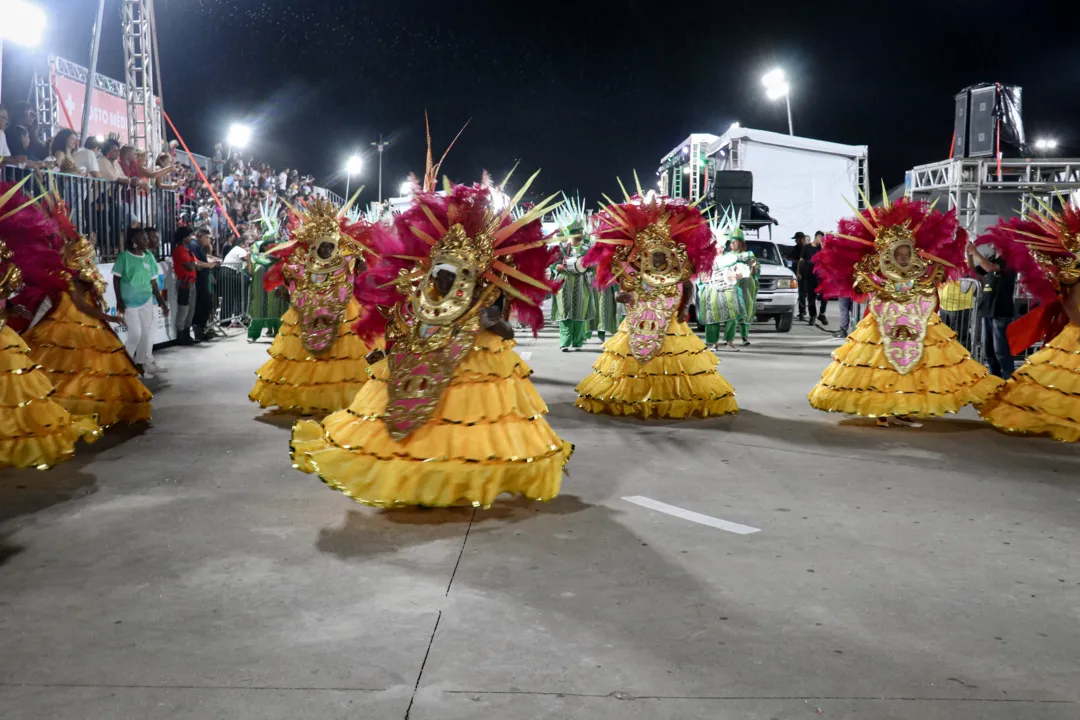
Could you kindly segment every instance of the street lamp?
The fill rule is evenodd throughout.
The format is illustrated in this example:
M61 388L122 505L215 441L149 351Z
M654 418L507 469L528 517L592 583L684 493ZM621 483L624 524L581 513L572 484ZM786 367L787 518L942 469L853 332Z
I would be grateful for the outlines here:
M1034 143L1034 147L1038 150L1044 152L1054 150L1058 147L1058 143L1056 139L1048 138L1037 138Z
M771 71L762 77L762 82L766 89L766 96L771 100L776 100L782 97L785 98L787 111L789 131L789 135L793 135L793 127L790 103L790 87L787 81L783 70L778 68Z
M410 180L406 180L400 185L399 190L399 197L409 197L412 193L413 185Z
M4 40L9 40L18 45L29 47L35 47L40 44L47 22L47 17L44 11L38 7L24 0L0 0L0 17L4 17L4 22L0 29L0 77L2 77L2 57Z
M233 123L229 129L227 137L227 142L229 146L229 156L231 157L234 149L244 149L250 141L252 133L250 127L240 123Z
M382 166L383 154L385 147L389 145L389 142L383 140L382 134L380 134L380 138L378 142L371 142L370 145L376 148L378 153L378 202L381 203L382 199Z
M346 185L346 203L350 198L349 193L351 177L361 172L363 165L362 159L359 155L353 154L346 160L345 171L347 176Z

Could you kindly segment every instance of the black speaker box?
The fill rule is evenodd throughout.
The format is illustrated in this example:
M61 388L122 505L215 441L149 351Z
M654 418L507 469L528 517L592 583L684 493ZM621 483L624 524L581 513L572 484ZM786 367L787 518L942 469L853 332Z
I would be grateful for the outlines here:
M717 211L723 212L734 206L735 212L741 212L743 218L749 218L751 205L753 198L753 174L749 171L718 171L713 183L713 202Z

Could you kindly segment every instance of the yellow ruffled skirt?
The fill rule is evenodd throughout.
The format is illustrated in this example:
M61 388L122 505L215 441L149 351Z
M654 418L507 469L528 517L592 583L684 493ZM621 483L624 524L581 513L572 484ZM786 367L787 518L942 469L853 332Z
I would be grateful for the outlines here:
M969 352L957 341L955 333L934 314L930 318L925 339L924 355L918 366L907 374L897 372L887 360L876 319L871 315L864 317L842 346L833 352L833 360L809 395L810 405L820 410L870 417L882 417L902 415L921 416L937 416L956 412L968 404L978 405L996 392L1003 382L970 356Z
M473 350L460 362L431 419L399 443L390 438L383 420L388 406L388 370L385 359L371 367L372 380L366 384L349 407L318 422L303 419L294 426L291 445L294 466L305 472L317 474L326 484L360 502L377 506L447 506L465 504L487 508L502 493L519 494L535 500L548 501L558 494L564 467L574 447L560 438L543 418L548 409L528 377L532 371L513 349L516 344L483 330L477 337Z
M141 381L138 372L117 335L101 320L90 316L79 310L66 293L50 314L27 333L26 340L31 349L31 358L48 373L55 389L53 399L73 415L96 415L100 426L105 427L118 423L136 423L150 420L152 394Z
M1069 324L1063 331L1042 349L1030 356L998 393L979 408L980 415L997 428L1009 432L1044 435L1063 442L1080 442L1080 326Z
M327 352L317 357L309 354L302 343L296 310L290 307L283 316L281 327L268 351L271 358L258 369L256 383L248 398L264 408L275 407L284 411L307 415L327 414L348 407L356 394L368 380L366 355L372 350L351 329L359 316L360 308L355 299L350 299L335 342Z
M717 370L718 359L690 329L687 324L672 318L661 351L643 366L632 356L625 319L617 333L602 345L603 352L594 364L592 373L577 385L577 406L591 413L648 418L700 418L738 412L734 390Z
M0 331L0 466L47 468L69 458L74 452L74 444L81 439L91 442L99 437L101 430L92 416L74 416L50 398L53 389L46 374L37 369L30 360L30 349L15 332L5 325Z

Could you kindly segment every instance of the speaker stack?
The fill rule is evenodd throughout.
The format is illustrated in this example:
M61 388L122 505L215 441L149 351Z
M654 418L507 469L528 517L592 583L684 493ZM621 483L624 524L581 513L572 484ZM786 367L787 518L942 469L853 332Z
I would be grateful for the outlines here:
M751 214L751 206L753 199L753 174L749 171L718 171L715 176L713 184L713 204L718 212L729 211L733 207L736 213L741 213L741 217L748 220Z
M1021 112L1021 88L1017 86L1008 86L997 83L985 83L966 88L955 96L953 157L960 158L994 157L1000 146L1003 157L1021 157L1027 154Z

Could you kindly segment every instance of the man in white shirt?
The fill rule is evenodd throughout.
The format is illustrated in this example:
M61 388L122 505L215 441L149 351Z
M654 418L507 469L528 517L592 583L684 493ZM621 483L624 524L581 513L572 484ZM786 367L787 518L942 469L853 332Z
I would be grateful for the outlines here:
M83 147L76 150L73 154L73 160L78 168L85 171L91 177L100 177L100 170L97 153L99 143L95 136L91 136L86 139Z
M234 269L238 271L242 270L250 254L249 247L251 243L250 238L245 238L242 244L235 246L229 250L223 261L223 265Z
M286 169L281 171L278 175L277 183L279 192L283 192L287 189L288 183L288 169Z

